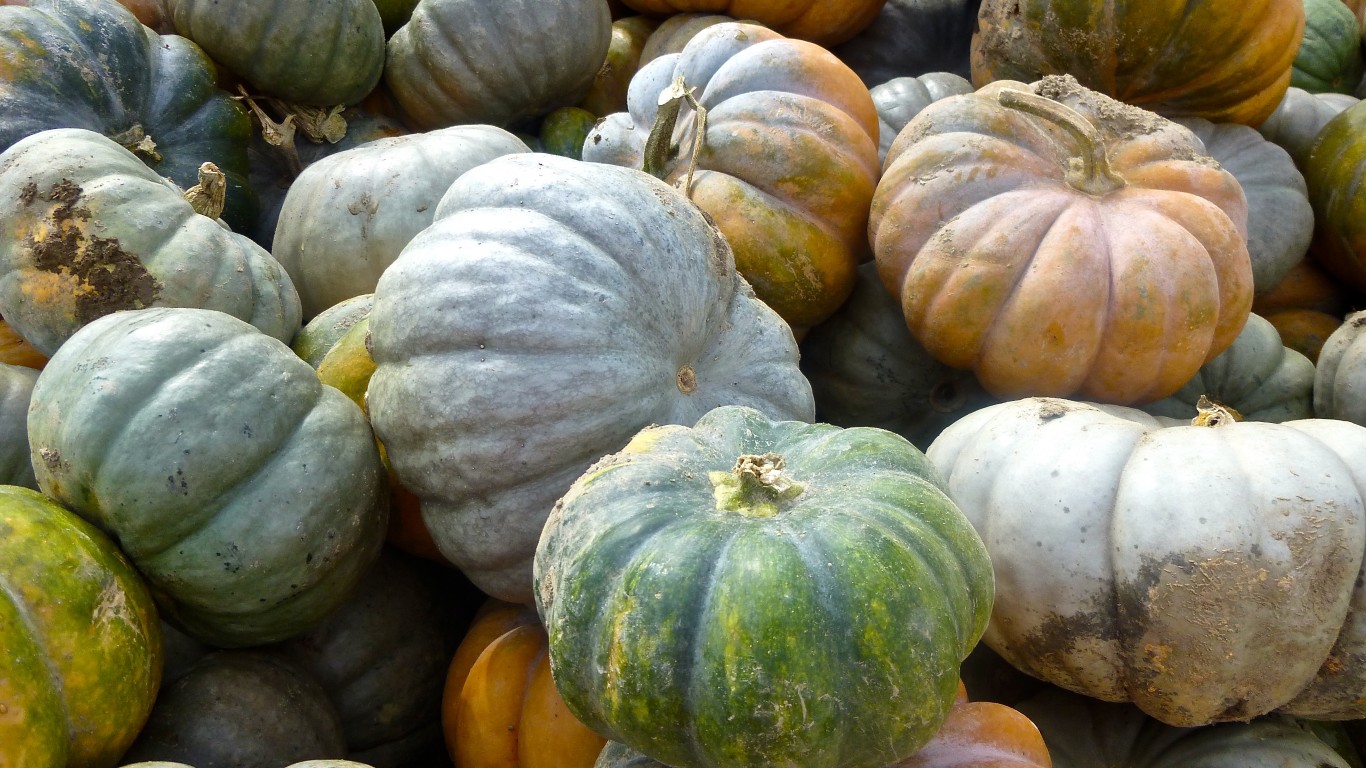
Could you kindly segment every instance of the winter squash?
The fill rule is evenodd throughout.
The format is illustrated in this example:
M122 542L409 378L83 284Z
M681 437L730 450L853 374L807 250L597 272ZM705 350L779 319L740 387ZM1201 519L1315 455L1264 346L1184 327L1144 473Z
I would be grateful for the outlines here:
M343 601L380 550L386 515L382 465L362 411L339 392L320 383L312 370L280 342L219 311L184 308L153 308L104 316L81 329L53 357L34 387L28 421L31 455L40 489L112 534L153 587L163 617L197 639L214 646L257 645L305 632Z
M1088 90L1066 76L1046 78L1033 86L1003 81L931 104L903 129L891 148L872 205L868 233L883 282L900 299L910 332L935 357L953 367L973 370L986 390L999 397L1070 394L1113 403L1145 402L1171 395L1238 336L1253 300L1252 272L1246 246L1246 199L1235 178L1210 160L1199 140L1182 126Z
M623 0L627 6L642 13L658 16L701 12L724 15L749 20L773 29L784 36L806 40L828 47L848 40L870 24L886 0Z
M1311 252L1323 267L1358 294L1366 294L1366 265L1361 254L1366 250L1366 215L1366 195L1361 194L1361 169L1366 163L1366 142L1360 141L1366 122L1366 107L1357 102L1328 121L1321 130L1305 163L1304 174L1315 216L1315 234Z
M557 107L573 105L586 95L610 47L612 22L606 0L505 0L494 5L471 0L426 0L415 7L410 20L389 38L383 77L413 127L425 130L470 123L486 123L505 128L545 114Z
M1253 312L1264 317L1278 330L1286 347L1300 352L1315 362L1326 339L1341 325L1343 318L1351 308L1353 297L1341 284L1329 276L1314 258L1306 258L1294 267L1280 283L1254 300Z
M1130 701L1159 721L1182 727L1248 719L1274 710L1319 720L1361 717L1360 683L1366 676L1361 568L1366 545L1366 486L1358 469L1366 455L1366 428L1340 420L1305 419L1275 424L1233 420L1215 409L1189 424L1166 427L1143 411L1050 398L1029 398L976 410L943 431L926 453L947 479L949 493L983 537L995 570L998 598L983 642L1015 666L1056 685L1106 701Z
M596 116L602 116L626 109L626 96L631 78L639 68L645 47L653 32L660 26L660 22L645 16L629 16L612 22L611 36L606 57L587 92L577 106Z
M751 408L720 406L693 426L648 427L579 477L554 508L535 553L536 605L549 634L551 673L570 710L591 729L670 765L887 766L914 753L939 730L956 696L958 666L976 641L992 601L991 567L976 535L939 486L940 479L910 442L883 430L771 420Z
M1302 354L1283 345L1280 334L1272 324L1256 314L1251 314L1242 332L1226 350L1203 366L1190 381L1170 397L1142 406L1143 411L1156 415L1179 419L1190 419L1196 411L1200 397L1205 396L1236 411L1244 420L1274 422L1315 417L1313 402L1315 365Z
M39 373L35 369L0 362L0 434L7 436L0 443L0 486L18 486L33 489L37 488L28 448L27 431L27 413L32 389Z
M1215 122L1236 122L1256 127L1271 114L1289 86L1293 65L1306 24L1303 0L1261 0L1252 4L1225 1L1170 5L1134 0L983 0L977 30L972 39L972 80L979 88L995 80L1033 81L1047 75L1071 74L1084 86L1169 117L1202 117Z
M392 263L409 240L432 222L438 200L454 180L469 169L506 153L531 151L508 131L489 125L465 125L376 140L321 158L304 169L286 192L270 251L289 274L299 294L304 316L308 318L337 303L372 291L381 273Z
M39 370L46 364L47 357L37 350L22 337L6 322L0 317L0 363L21 366Z
M413 239L377 283L370 320L370 348L377 367L367 389L371 421L400 482L420 499L423 516L441 552L489 595L513 602L531 601L531 557L547 514L575 477L646 424L689 424L719 403L749 404L777 417L809 419L815 415L809 385L798 370L796 342L783 322L757 299L735 272L730 249L702 213L675 189L638 171L541 154L519 153L494 159L461 175L438 205L436 222Z
M696 34L679 54L658 58L638 71L628 96L629 112L609 115L588 135L582 158L640 168L687 188L689 197L715 221L735 252L737 267L759 296L800 334L835 311L851 292L855 266L866 256L867 208L878 177L876 110L866 88L852 72L824 48L754 25L731 22L710 26ZM699 136L696 113L688 108L675 124L660 106L661 90L681 78L682 89L692 88L706 114L704 130Z
M871 88L899 77L916 77L931 72L945 71L970 78L970 45L977 22L980 0L887 0L874 20L855 37L831 49L833 53L848 65Z
M257 92L295 104L328 107L357 104L379 82L385 59L385 38L382 18L374 0L323 0L264 2L245 0L167 0L177 33L197 43L215 60L247 81Z
M42 353L50 356L79 328L111 312L157 306L190 307L221 311L252 324L263 333L286 342L295 335L300 323L299 297L289 277L272 256L249 239L196 212L183 193L141 162L134 154L97 132L74 128L43 131L20 140L0 154L0 310L9 324Z
M678 13L663 19L645 41L639 61L638 69L660 57L672 53L679 53L699 32L713 25L738 21L754 24L759 24L752 19L740 20L724 14L699 12L700 13ZM628 105L624 104L613 112L617 112L629 109Z
M1311 93L1327 92L1352 93L1366 71L1366 64L1361 51L1361 32L1355 13L1340 0L1304 0L1306 24L1302 40L1292 68L1291 86L1301 88Z
M905 125L930 103L952 95L970 93L974 90L970 82L958 75L946 72L932 72L916 77L905 76L892 79L870 88L870 92L879 115L879 159L885 160L886 153L895 137Z
M1342 323L1325 341L1318 360L1313 393L1315 414L1323 418L1341 419L1366 426L1366 369L1361 362L1366 351L1361 329L1366 326L1366 312L1358 311L1348 315Z
M255 200L247 181L247 145L251 130L246 111L216 86L214 64L198 46L176 35L159 36L142 25L130 11L113 0L33 0L26 6L0 6L0 60L6 63L0 75L0 95L6 106L0 117L0 152L24 137L46 129L67 127L94 130L135 151L151 169L186 189L196 184L199 166L206 161L214 163L227 177L225 220L239 231L247 231L256 214ZM36 56L27 53L31 45L40 47L48 55Z
M291 347L296 354L316 370L329 351L360 321L368 317L373 305L373 294L364 294L339 302L314 316L298 333L291 342Z
M591 768L606 740L586 727L571 715L551 678L548 660L547 635L532 608L491 600L481 609L449 667L442 707L447 745L455 768Z
M1258 128L1264 137L1285 149L1294 160L1297 166L1303 170L1314 142L1323 126L1340 112L1359 101L1356 97L1348 94L1330 93L1313 94L1292 86L1274 111Z
M36 491L0 485L0 631L5 647L0 663L0 764L26 768L105 768L114 764L140 731L151 710L161 677L162 645L156 613L147 587L113 542L95 528Z

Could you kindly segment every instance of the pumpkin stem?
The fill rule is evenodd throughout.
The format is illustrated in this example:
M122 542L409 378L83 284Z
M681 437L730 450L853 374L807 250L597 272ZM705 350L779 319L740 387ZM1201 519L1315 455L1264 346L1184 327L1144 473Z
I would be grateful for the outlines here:
M157 145L150 136L146 135L145 130L141 124L135 124L128 129L111 137L114 141L135 154L145 161L160 163L164 158L157 150Z
M295 142L295 115L289 113L278 123L261 108L239 83L238 88L240 96L234 97L247 105L258 124L265 142L279 151L284 159L292 178L296 178L302 171L303 166L298 154Z
M749 517L772 517L780 513L779 503L796 497L802 492L803 486L791 480L784 471L784 460L779 454L767 453L763 455L741 455L730 472L712 472L709 477L712 482L718 509L735 512Z
M695 88L686 85L682 74L675 76L670 86L660 93L655 121L647 138L643 155L643 171L663 180L668 176L668 162L677 156L678 148L672 144L672 137L682 105L685 101L697 115L697 123L694 134L691 155L682 191L689 197L698 154L705 134L707 111L694 96Z
M225 206L226 176L213 162L203 162L198 170L198 183L184 192L183 196L196 212L212 219L219 219Z
M1214 400L1203 394L1199 397L1196 406L1198 414L1190 423L1194 426L1219 427L1243 420L1242 415L1236 409Z
M1069 164L1066 180L1071 187L1099 197L1127 186L1125 180L1111 169L1106 152L1105 140L1094 124L1079 112L1061 103L1035 93L1007 88L998 92L997 99L1002 106L1028 113L1053 123L1068 133L1076 143L1079 153Z

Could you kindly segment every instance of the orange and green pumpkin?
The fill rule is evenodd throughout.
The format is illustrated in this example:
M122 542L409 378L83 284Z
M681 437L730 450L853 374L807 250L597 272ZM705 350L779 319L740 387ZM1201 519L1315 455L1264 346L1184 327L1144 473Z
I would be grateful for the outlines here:
M722 14L740 19L751 20L769 27L786 36L811 41L827 47L843 42L857 34L870 24L882 8L885 0L624 0L626 5L639 12L659 16L702 12L712 14Z

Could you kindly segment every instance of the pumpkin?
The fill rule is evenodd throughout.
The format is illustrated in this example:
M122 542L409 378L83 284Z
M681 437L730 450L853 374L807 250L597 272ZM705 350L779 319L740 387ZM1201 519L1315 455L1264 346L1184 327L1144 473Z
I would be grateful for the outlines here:
M219 650L203 656L184 675L162 691L142 733L123 758L126 762L155 761L179 762L193 766L233 766L241 768L275 768L307 759L346 756L346 746L340 718L321 685L293 662L270 650Z
M1306 26L1303 0L1261 0L1251 4L1227 0L1185 4L1154 3L1147 0L983 0L977 30L971 42L972 79L977 88L996 80L1033 81L1047 75L1071 74L1083 85L1117 99L1172 117L1202 117L1215 122L1236 122L1256 127L1274 110L1290 83L1293 63Z
M1352 93L1366 71L1366 61L1362 58L1360 30L1356 16L1341 0L1303 0L1306 20L1303 37L1293 64L1290 85L1312 93L1327 92Z
M1247 203L1247 247L1252 266L1254 293L1262 293L1276 285L1307 253L1313 233L1314 219L1303 177L1286 151L1251 128L1235 123L1216 124L1202 118L1184 118L1177 121L1195 133L1209 154L1226 171L1233 175L1242 189Z
M876 110L866 88L850 70L824 48L755 25L730 22L707 27L691 39L680 54L661 57L637 73L628 98L631 111L607 116L585 141L583 159L638 167L686 187L690 198L713 219L734 250L737 267L762 299L799 333L829 316L849 296L857 263L865 257L868 203L878 179ZM694 113L687 109L687 119L672 124L661 107L660 74L665 86L681 77L707 114L701 136ZM671 157L670 130L679 152Z
M1141 407L1147 413L1179 419L1190 419L1196 411L1200 397L1205 396L1233 409L1245 420L1273 422L1310 418L1315 415L1313 401L1316 370L1314 364L1302 354L1283 345L1279 332L1272 324L1260 316L1251 314L1241 333L1226 350L1203 366L1190 381L1173 395Z
M916 77L898 77L869 88L879 116L879 159L885 160L886 153L892 142L903 127L922 110L931 103L952 95L970 93L974 90L971 83L961 76L946 72L932 72Z
M79 328L114 311L152 307L192 307L221 311L252 324L265 334L286 342L298 331L300 320L299 298L291 279L272 256L249 239L196 212L182 193L118 144L100 134L84 129L52 129L24 138L0 154L0 315L40 352L50 356Z
M314 316L296 335L291 342L291 347L296 354L316 370L329 351L360 321L368 317L373 305L373 294L367 293L339 302Z
M1069 77L1049 77L1033 86L1003 81L931 104L904 128L888 152L885 171L872 202L869 233L882 281L900 300L910 332L936 358L954 367L973 370L986 390L999 397L1075 394L1110 403L1146 402L1172 394L1237 337L1252 302L1252 276L1246 244L1246 200L1235 178L1211 161L1197 138L1181 126L1081 87Z
M304 169L285 194L270 251L287 271L299 292L304 317L310 317L341 301L372 292L381 273L392 263L409 240L432 223L437 202L453 181L467 170L504 154L530 150L508 131L488 125L468 125L379 139L321 158Z
M155 589L164 617L199 640L215 646L256 645L285 638L309 629L342 602L380 550L386 515L382 465L362 411L339 392L320 383L312 370L282 343L221 312L187 308L156 308L108 315L79 330L50 361L34 387L28 422L31 454L40 489L112 534Z
M596 116L601 116L625 110L626 106L626 96L630 81L642 62L642 54L652 34L660 25L659 21L643 16L630 16L615 20L611 26L611 35L605 60L595 76L587 92L576 106Z
M457 768L591 768L606 739L589 730L570 713L551 679L546 632L532 608L490 600L480 611L450 664L442 704L442 715L450 757Z
M382 18L374 0L323 0L264 2L249 0L167 0L176 32L200 45L215 60L242 77L260 93L297 104L329 107L359 103L379 81L385 61L385 39Z
M1342 285L1327 275L1314 258L1306 258L1300 262L1271 290L1255 298L1252 311L1266 318L1279 332L1285 345L1302 353L1312 361L1316 361L1323 343L1339 326L1350 308L1352 297Z
M700 12L698 13L677 13L663 19L645 41L639 61L638 69L660 57L672 53L680 53L690 40L704 29L717 24L734 22L738 20L725 14ZM623 111L629 108L629 104L624 103L613 112ZM745 23L758 24L752 19L743 19Z
M29 455L26 424L28 407L33 386L39 374L35 369L0 362L0 433L6 436L0 443L0 485L36 489L37 485Z
M162 643L153 602L146 586L112 541L90 525L34 490L0 485L0 633L6 650L0 656L0 765L27 768L109 768L133 741L150 713L158 689L162 664Z
M956 696L958 667L978 638L992 603L990 564L978 538L943 490L923 454L903 438L882 430L772 420L751 408L722 405L692 426L650 426L577 478L548 519L534 558L537 607L549 634L551 673L570 710L593 730L673 766L886 766L915 752L939 730Z
M1361 362L1366 353L1366 344L1361 329L1366 326L1366 310L1350 313L1337 329L1327 338L1319 355L1313 389L1313 402L1316 415L1323 418L1340 419L1366 425L1366 397L1362 394L1366 386L1366 370Z
M752 405L777 417L809 419L815 415L809 385L798 370L796 342L783 322L756 298L735 272L730 249L700 211L673 188L636 170L523 152L498 158L461 175L442 198L434 224L415 237L379 280L370 317L370 347L376 366L367 394L372 423L400 482L420 498L422 514L441 552L487 594L513 602L531 601L531 558L545 518L575 477L646 424L690 423L718 404Z
M874 263L861 264L853 294L833 316L811 330L801 343L801 369L812 385L819 419L844 427L876 427L896 432L923 450L940 431L963 414L996 400L986 394L971 372L951 368L934 359L909 333L898 301L887 292L878 278Z
M214 64L198 46L177 35L160 36L143 26L130 11L112 0L33 0L26 6L0 6L0 98L6 105L0 117L0 152L26 136L51 128L83 128L101 133L133 150L157 175L168 177L184 189L198 183L198 170L203 162L213 162L227 177L225 220L240 232L248 230L256 215L256 201L247 181L247 146L251 129L246 111L216 86ZM47 52L42 57L30 54L31 46Z
M917 77L930 72L950 72L965 78L971 75L970 48L981 0L887 0L874 20L855 37L831 49L833 53L848 65L871 88L899 77Z
M1312 94L1302 89L1291 86L1273 113L1257 128L1264 137L1285 149L1291 156L1299 168L1304 169L1309 154L1314 142L1323 126L1340 112L1359 101L1356 97L1347 94L1329 93Z
M984 539L996 573L997 601L983 642L1023 671L1079 693L1107 701L1130 701L1157 720L1182 727L1248 719L1274 710L1323 720L1360 717L1362 680L1366 677L1363 554L1366 549L1366 477L1358 469L1366 455L1366 428L1340 420L1304 419L1275 424L1233 420L1213 411L1188 424L1167 427L1141 410L1031 397L974 411L943 431L926 453L947 479L949 493Z
M1366 166L1366 143L1360 140L1366 133L1366 105L1358 102L1336 115L1323 126L1305 163L1304 174L1315 216L1315 234L1310 253L1325 269L1357 294L1366 294L1366 265L1361 254L1366 248L1366 194L1361 194L1362 168Z
M828 47L848 40L869 25L877 15L885 0L623 0L627 6L642 13L660 16L700 12L743 18L771 28L784 36L806 40Z
M1098 768L1105 765L1120 768L1349 768L1349 764L1328 745L1289 718L1274 716L1197 728L1179 728L1161 723L1131 705L1102 702L1053 688L1015 705L1038 726L1052 756L1054 768Z
M21 336L6 322L0 317L0 363L21 366L40 370L46 363L47 357L37 350Z
M470 0L427 0L417 5L408 23L396 31L388 42L384 79L412 125L424 131L464 123L485 123L505 127L546 114L556 107L573 105L586 95L609 50L612 24L606 0L508 0L494 4Z
M545 116L540 125L539 139L541 147L538 151L543 151L577 160L581 159L583 145L598 118L595 114L581 108L572 106L558 108Z

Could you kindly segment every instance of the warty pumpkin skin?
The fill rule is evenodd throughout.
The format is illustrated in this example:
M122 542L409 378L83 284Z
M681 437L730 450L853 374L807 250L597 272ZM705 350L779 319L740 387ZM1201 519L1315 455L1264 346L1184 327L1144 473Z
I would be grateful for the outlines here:
M1173 394L1206 362L1233 342L1246 320L1253 297L1252 271L1246 244L1247 200L1234 177L1212 160L1194 135L1175 123L1080 87L1069 77L1052 77L1032 86L1004 81L930 104L904 128L888 152L884 174L872 201L869 236L883 282L900 299L910 332L933 356L954 367L972 369L986 390L1000 397L1071 394L1104 402L1146 402Z
M624 0L626 5L642 13L660 16L699 12L728 15L733 18L751 20L770 28L785 36L811 41L827 47L843 42L864 29L877 15L886 0Z
M111 312L161 306L215 309L255 325L264 334L286 342L300 329L299 296L283 267L262 247L196 211L173 186L112 140L85 129L53 129L26 137L0 154L0 314L43 354L51 355L80 327Z
M40 489L112 534L154 588L163 617L197 639L219 647L263 644L295 635L311 627L341 603L379 553L386 519L383 471L373 437L359 408L335 389L321 385L311 368L280 342L219 311L184 308L153 308L104 316L78 331L49 362L34 387L28 422L31 455Z
M786 325L739 278L725 240L678 191L640 171L526 152L500 157L464 173L441 199L435 223L414 238L379 280L370 317L370 349L377 365L367 392L372 424L401 483L421 499L422 513L440 551L489 595L514 602L531 602L531 554L555 499L597 458L622 446L639 428L652 423L690 424L716 405L750 404L776 417L810 419L815 415L810 386L798 369L796 343Z
M678 153L659 158L646 151L658 117L661 90L680 76L708 113L688 196L713 219L735 252L736 265L758 295L800 334L829 315L848 297L857 264L866 256L867 207L878 179L877 112L870 95L856 75L824 48L756 25L729 21L702 29L677 55L663 55L638 71L628 95L629 112L607 116L586 139L582 159L647 169L676 185L686 184L699 123L686 105L672 130ZM668 130L667 120L657 130Z
M959 665L976 641L992 602L990 565L976 535L939 486L940 479L909 441L883 430L771 420L751 408L720 406L693 426L648 427L579 477L554 508L536 551L536 605L549 634L552 676L571 711L592 729L672 766L883 767L912 754L939 730L956 696Z
M1366 428L1334 419L1305 419L1276 424L1215 419L1205 426L1171 425L1139 410L1048 398L1028 398L974 411L943 431L926 453L948 480L948 491L979 531L992 557L998 597L983 641L1016 667L1059 686L1106 701L1131 701L1148 714L1170 725L1191 726L1250 719L1273 710L1322 720L1360 717L1366 674L1366 580L1361 573L1366 541Z
M995 80L1033 81L1048 75L1071 74L1083 85L1125 102L1171 117L1203 117L1215 122L1236 122L1256 127L1274 110L1290 83L1293 63L1306 25L1303 0L1229 0L1194 3L1146 0L983 0L972 42L972 81L979 88Z
M5 652L0 653L0 765L17 768L111 768L135 738L150 713L162 675L162 639L152 598L144 582L108 537L36 490L0 485L0 634Z

